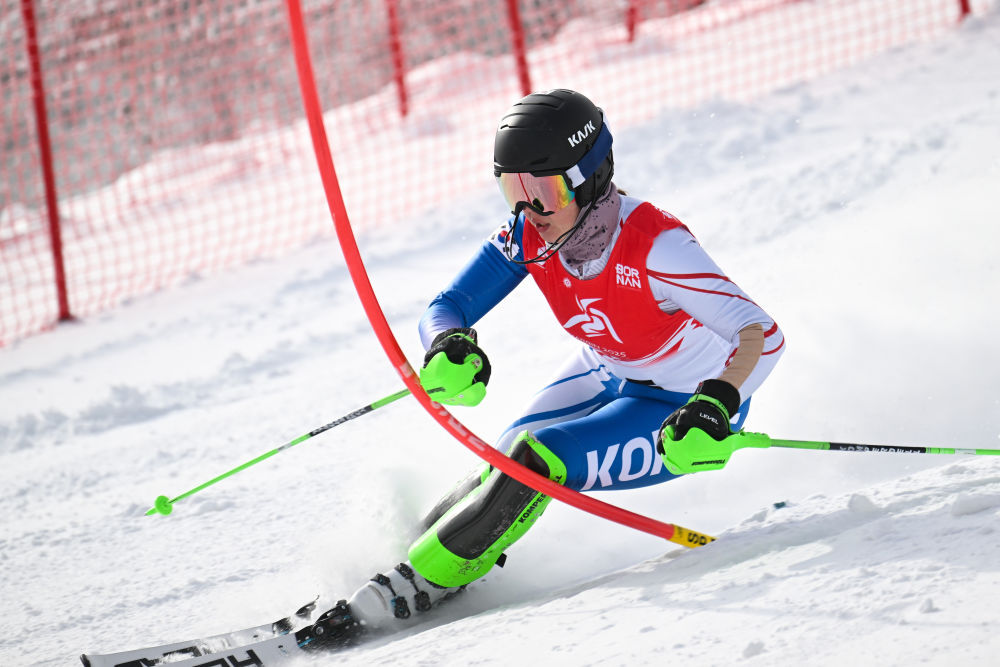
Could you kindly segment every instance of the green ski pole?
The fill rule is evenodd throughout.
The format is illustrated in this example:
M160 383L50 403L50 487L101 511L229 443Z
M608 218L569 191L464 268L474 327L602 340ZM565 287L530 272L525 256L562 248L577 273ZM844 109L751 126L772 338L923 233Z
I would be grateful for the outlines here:
M685 474L703 471L722 469L736 450L749 447L760 448L778 447L816 450L882 453L952 454L967 455L1000 455L999 449L925 447L927 446L897 446L779 439L772 438L766 434L743 431L718 441L699 429L691 429L681 440L663 440L664 463L671 474Z
M366 414L395 401L409 394L410 390L404 389L372 403L350 413L259 456L192 489L172 499L164 495L159 496L155 501L153 506L144 514L148 516L156 514L169 515L173 509L173 504L223 480L262 461L332 428Z
M749 444L741 446L765 446L789 448L834 451L844 451L878 453L903 453L961 455L1000 455L1000 449L962 448L954 448L919 446L903 446L813 441L779 439L771 438L765 434L746 432L740 435L762 443L766 441L768 444Z

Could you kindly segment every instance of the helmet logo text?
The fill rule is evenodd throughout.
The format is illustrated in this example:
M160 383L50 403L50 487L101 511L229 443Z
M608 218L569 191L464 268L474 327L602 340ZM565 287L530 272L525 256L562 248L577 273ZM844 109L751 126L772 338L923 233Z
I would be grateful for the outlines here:
M588 121L585 126L574 134L567 137L569 143L571 147L575 147L588 137L592 133L597 131L592 121Z

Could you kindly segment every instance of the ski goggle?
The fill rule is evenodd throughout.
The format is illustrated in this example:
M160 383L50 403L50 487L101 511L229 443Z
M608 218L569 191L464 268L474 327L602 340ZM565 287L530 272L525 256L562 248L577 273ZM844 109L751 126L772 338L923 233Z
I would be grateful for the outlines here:
M498 185L512 212L518 212L523 208L529 208L539 215L549 215L565 207L575 199L575 193L567 179L563 174L541 176L522 172L503 172L497 176Z

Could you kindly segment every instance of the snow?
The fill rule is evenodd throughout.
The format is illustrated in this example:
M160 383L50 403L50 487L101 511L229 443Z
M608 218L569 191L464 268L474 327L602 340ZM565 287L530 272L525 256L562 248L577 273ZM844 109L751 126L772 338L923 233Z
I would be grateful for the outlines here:
M252 625L292 611L315 596L346 597L367 578L403 559L415 520L477 461L407 398L331 430L179 503L170 517L142 516L159 494L173 496L401 387L367 325L336 244L322 241L299 253L183 285L0 349L0 665L67 665L81 652L106 652ZM996 289L1000 282L995 246L1000 237L1000 12L993 10L932 43L910 45L837 73L747 102L713 101L674 111L616 134L617 183L682 217L724 269L780 322L788 338L788 352L754 401L747 428L783 437L894 445L1000 448ZM597 494L602 500L717 536L718 542L690 551L556 504L510 555L509 561L428 622L399 637L307 664L648 664L672 661L701 665L995 664L1000 651L1000 534L1000 460L994 457L846 453L771 449L739 451L724 471L696 474L650 489ZM414 326L425 305L502 217L503 206L491 182L449 202L449 215L403 219L359 238L374 287L409 359L421 357ZM537 291L527 285L477 327L495 368L486 402L456 415L483 438L499 432L531 387L540 386L573 345L552 320Z

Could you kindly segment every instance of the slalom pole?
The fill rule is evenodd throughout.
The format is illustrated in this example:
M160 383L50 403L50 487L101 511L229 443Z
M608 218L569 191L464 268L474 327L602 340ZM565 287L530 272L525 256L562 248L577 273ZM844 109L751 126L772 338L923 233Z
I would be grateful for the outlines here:
M753 444L749 443L740 446L767 447L775 447L832 451L843 451L877 453L905 453L928 454L963 455L1000 455L1000 449L962 448L954 448L919 446L901 446L797 440L778 439L771 438L765 434L746 432L740 435L761 444Z
M360 417L410 394L410 389L403 389L343 416L327 424L317 428L287 443L269 451L208 481L172 499L164 495L157 497L152 508L145 513L146 516L157 514L168 515L172 512L174 503L190 496L258 463L317 435L353 419Z

